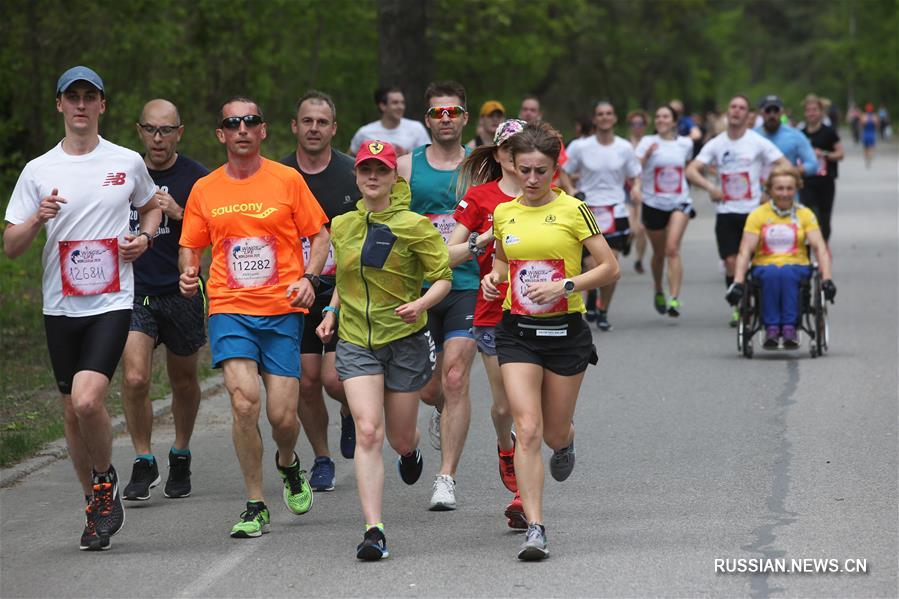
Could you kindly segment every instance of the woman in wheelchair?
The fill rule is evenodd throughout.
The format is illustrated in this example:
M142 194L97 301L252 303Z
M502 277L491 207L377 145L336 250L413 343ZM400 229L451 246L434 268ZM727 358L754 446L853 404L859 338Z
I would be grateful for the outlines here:
M781 336L784 349L798 349L797 326L801 318L800 285L812 275L812 268L809 256L808 245L814 250L822 280L821 288L826 299L832 302L836 294L836 287L831 279L831 263L824 239L814 213L808 208L796 203L795 198L802 183L800 172L791 166L779 166L771 172L765 186L770 200L756 208L747 218L736 263L734 282L727 292L726 299L732 305L739 303L745 292L744 286L751 262L751 274L754 284L760 287L761 318L765 328L764 349L777 349Z

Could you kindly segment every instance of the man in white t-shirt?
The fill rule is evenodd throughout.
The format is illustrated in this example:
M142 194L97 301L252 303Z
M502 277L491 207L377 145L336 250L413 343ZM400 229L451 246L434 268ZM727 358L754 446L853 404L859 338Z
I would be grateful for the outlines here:
M374 139L390 142L394 147L398 156L408 153L414 148L430 143L430 135L421 122L404 118L405 106L405 100L403 92L397 87L378 88L374 95L375 101L381 114L380 119L360 127L352 138L348 152L351 156L355 156L364 141Z
M596 129L596 135L578 140L570 145L567 162L563 166L564 171L570 175L577 174L579 191L574 193L583 194L583 199L590 208L602 233L616 257L624 250L629 242L630 230L629 214L625 201L624 185L628 180L631 185L631 200L636 204L641 203L640 163L630 142L615 135L614 128L617 118L614 108L608 101L601 101L595 104L593 122ZM615 282L600 289L599 303L597 307L595 291L588 292L587 301L588 319L592 319L594 309L598 328L603 331L612 331L607 315L615 288ZM593 268L592 258L585 257L585 268Z
M87 499L85 527L80 542L81 550L102 550L110 548L110 539L125 522L117 475L111 463L112 429L105 403L109 381L116 368L128 336L134 291L133 263L152 243L163 214L154 198L156 187L140 155L102 139L98 134L100 115L106 111L104 87L100 76L88 67L78 66L68 70L57 80L57 110L63 115L66 137L47 153L29 162L19 176L5 215L8 224L3 236L5 254L14 259L26 251L43 227L47 237L43 252L43 311L50 357L64 409L64 423L69 453ZM138 233L129 234L129 218L132 205L140 216Z
M707 191L717 210L715 231L719 254L725 265L727 288L733 281L735 265L745 221L749 213L759 205L761 197L760 177L763 168L781 164L789 164L780 150L772 143L753 131L748 130L750 107L749 101L745 96L737 95L730 100L727 113L728 128L704 145L696 158L688 165L686 175L690 183ZM702 174L707 165L715 165L719 181L717 185ZM731 317L731 326L736 326L740 313L735 309Z

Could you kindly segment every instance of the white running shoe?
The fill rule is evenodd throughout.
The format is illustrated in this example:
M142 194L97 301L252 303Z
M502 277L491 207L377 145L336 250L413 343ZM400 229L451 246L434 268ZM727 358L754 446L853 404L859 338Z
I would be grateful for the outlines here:
M440 426L441 418L441 412L436 409L436 406L432 412L429 422L428 428L429 440L430 444L434 449L439 451L441 448L441 430Z
M456 509L455 486L455 481L450 475L438 475L433 484L433 492L430 504L430 511L450 511Z

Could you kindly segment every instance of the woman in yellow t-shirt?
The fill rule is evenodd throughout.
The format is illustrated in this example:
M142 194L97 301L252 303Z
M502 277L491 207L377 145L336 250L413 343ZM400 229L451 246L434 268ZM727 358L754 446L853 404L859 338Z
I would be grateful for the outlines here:
M798 349L797 326L800 316L799 283L812 274L806 242L814 250L823 279L822 286L826 299L832 301L837 290L831 279L831 266L830 257L815 215L809 208L796 204L794 198L803 181L799 173L793 166L780 166L771 171L765 188L771 200L753 210L746 220L736 264L734 280L725 298L734 306L738 303L744 292L743 284L751 261L752 275L761 288L761 319L766 328L763 347L770 349L777 348L781 335L784 349Z
M573 470L575 457L573 417L580 386L588 363L597 363L591 333L581 315L585 310L580 291L611 284L619 278L619 266L586 204L551 186L561 148L561 136L546 124L527 126L507 141L523 194L516 199L497 206L494 213L495 261L492 270L482 279L483 296L488 301L500 297L499 285L508 280L501 321L497 327L495 341L503 379L516 429L515 471L524 511L529 524L525 540L517 556L522 560L539 560L548 556L542 509L544 474L541 452L542 440L554 451L549 467L555 480L565 480ZM581 273L581 260L585 247L598 266Z

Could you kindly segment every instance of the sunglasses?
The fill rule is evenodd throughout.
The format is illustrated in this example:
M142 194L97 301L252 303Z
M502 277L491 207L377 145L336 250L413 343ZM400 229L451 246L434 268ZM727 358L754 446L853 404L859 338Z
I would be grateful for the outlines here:
M452 119L457 119L468 111L463 106L453 105L454 106L433 107L429 108L426 113L426 116L432 119L440 119L446 116Z
M166 126L155 126L148 124L139 123L140 128L150 137L154 137L158 133L163 137L167 137L176 132L182 125Z
M774 106L769 106L764 109L764 113L769 114L777 113L781 111L780 107Z
M241 122L245 124L247 128L251 128L256 127L264 123L264 121L262 117L258 115L251 115L235 116L226 118L221 121L221 129L240 129Z

